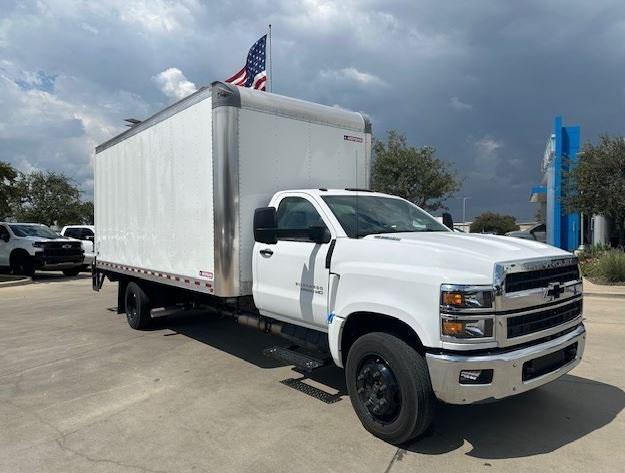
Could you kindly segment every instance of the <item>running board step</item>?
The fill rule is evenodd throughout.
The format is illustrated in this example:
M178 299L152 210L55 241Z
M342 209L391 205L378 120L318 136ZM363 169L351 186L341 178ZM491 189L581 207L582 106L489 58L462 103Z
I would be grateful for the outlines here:
M341 400L341 396L338 394L331 394L324 391L320 389L305 383L300 379L290 378L280 381L280 383L292 388L305 394L311 397L318 399L327 404L332 404L337 402Z
M287 363L285 364L293 365L297 368L305 371L310 372L325 365L326 361L282 347L273 346L263 350L263 355Z

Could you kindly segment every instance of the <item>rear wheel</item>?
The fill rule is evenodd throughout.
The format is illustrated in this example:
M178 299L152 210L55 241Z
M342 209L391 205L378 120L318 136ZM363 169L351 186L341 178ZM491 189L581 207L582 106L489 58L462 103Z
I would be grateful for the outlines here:
M352 404L364 427L375 436L394 444L400 444L420 435L428 428L432 421L435 402L426 362L418 352L402 340L387 333L376 332L364 335L355 341L348 354L346 366L346 381Z
M29 255L19 253L11 258L11 269L14 274L19 275L23 275L31 277L35 274L35 267L34 262Z
M148 328L152 324L152 320L150 310L150 301L148 296L142 288L136 282L132 282L127 285L125 296L125 307L128 324L134 329L140 330Z

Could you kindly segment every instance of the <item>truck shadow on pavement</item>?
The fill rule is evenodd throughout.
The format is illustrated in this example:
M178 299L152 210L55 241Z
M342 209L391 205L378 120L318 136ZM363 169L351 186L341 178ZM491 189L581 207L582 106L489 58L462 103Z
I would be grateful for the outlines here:
M482 459L500 459L526 457L552 452L589 434L612 422L625 406L625 392L618 387L573 375L565 375L561 379L527 393L493 403L468 406L438 405L433 425L424 436L399 448L403 450L421 454L436 455L447 453L464 447L465 442L472 446L466 455ZM272 345L288 346L289 342L281 338L267 335L247 327L239 327L232 318L213 314L196 313L177 314L157 322L155 329L170 329L164 336L182 335L196 340L264 369L279 368L287 365L263 355L262 350ZM332 365L305 375L302 380L311 380L330 389L349 403L343 370Z
M526 457L552 452L593 432L612 422L625 406L625 392L617 387L572 375L565 375L557 381L523 394L493 403L470 406L440 405L432 428L421 438L401 447L406 450L417 453L434 455L447 453L462 447L466 441L472 448L465 454L482 459L500 459Z
M268 369L289 366L275 359L266 357L262 353L263 349L272 346L288 347L290 343L285 339L275 336L264 334L252 328L238 326L236 322L230 317L217 314L194 312L174 314L162 320L156 319L155 329L168 329L176 333L164 335L169 336L180 334L201 342L264 369ZM302 373L294 369L293 377L309 379L328 387L340 396L346 395L347 391L342 370L333 365L318 369L311 373Z

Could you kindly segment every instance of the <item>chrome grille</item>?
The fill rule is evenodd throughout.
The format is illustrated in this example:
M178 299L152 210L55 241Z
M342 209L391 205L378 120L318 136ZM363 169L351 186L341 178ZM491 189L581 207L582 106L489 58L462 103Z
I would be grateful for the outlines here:
M539 288L547 287L549 284L556 283L562 284L566 282L579 280L580 276L577 264L571 264L571 265L507 274L505 281L505 292L510 293Z
M582 302L582 281L577 258L571 254L546 258L536 258L499 263L495 264L494 273L495 305L495 314L498 321L496 336L499 346L509 346L532 341L536 339L554 334L574 326L581 322L583 309Z

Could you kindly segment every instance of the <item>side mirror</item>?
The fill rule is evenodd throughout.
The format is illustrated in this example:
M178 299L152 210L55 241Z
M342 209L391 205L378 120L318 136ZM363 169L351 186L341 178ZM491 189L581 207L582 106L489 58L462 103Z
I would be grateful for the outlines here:
M0 235L0 240L5 241L3 242L8 242L10 239L10 235L7 233L2 233L4 234Z
M445 211L442 215L443 224L449 228L450 230L454 230L454 226L453 219L450 213Z
M311 241L312 241L318 244L329 243L331 239L331 235L328 229L324 226L309 226L310 237Z
M256 242L268 244L277 244L277 228L276 207L265 207L256 209L254 215L253 227L254 229L254 238Z

